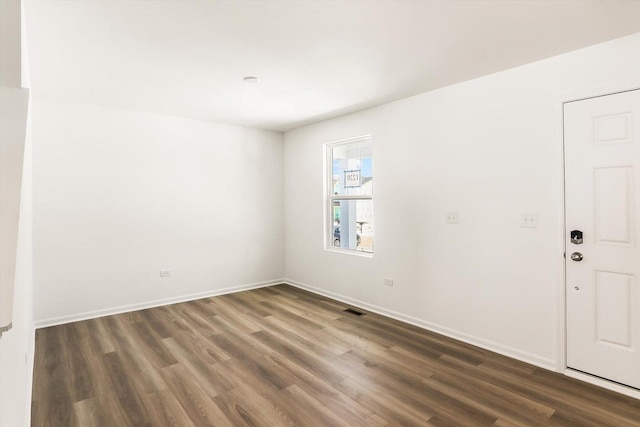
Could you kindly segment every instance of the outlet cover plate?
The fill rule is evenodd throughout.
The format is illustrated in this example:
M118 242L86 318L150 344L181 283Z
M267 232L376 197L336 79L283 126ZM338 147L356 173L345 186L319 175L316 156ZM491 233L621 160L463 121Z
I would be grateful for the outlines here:
M536 214L522 214L521 217L521 227L528 228L537 228L538 226L538 215Z

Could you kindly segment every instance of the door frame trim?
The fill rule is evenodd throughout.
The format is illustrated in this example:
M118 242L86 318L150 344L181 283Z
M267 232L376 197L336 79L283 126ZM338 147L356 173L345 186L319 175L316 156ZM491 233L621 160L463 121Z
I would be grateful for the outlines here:
M556 270L558 284L556 295L556 305L557 309L556 318L557 331L556 342L557 347L556 358L556 371L570 377L602 387L640 400L640 390L622 385L605 379L578 371L567 367L566 351L567 347L567 328L566 317L567 313L566 296L566 261L565 252L566 238L565 169L564 106L568 103L637 90L640 90L640 78L612 85L594 87L579 91L567 92L558 96L558 117L560 117L560 142L558 151L559 155L559 161L557 169L557 173L560 207L558 228L560 232L558 240L559 255Z

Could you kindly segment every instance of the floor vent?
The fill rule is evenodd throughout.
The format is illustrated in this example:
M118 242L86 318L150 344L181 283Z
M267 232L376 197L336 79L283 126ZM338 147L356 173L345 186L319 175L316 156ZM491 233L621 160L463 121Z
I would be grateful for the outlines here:
M366 313L361 312L351 308L346 308L348 309L342 310L344 311L351 314L358 316L361 316L365 314Z

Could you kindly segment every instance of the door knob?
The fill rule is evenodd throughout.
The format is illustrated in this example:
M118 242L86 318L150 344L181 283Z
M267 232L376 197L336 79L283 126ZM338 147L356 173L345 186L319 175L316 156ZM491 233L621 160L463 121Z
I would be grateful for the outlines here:
M572 260L577 262L582 261L583 257L583 255L582 254L578 252L575 252L571 254L571 258Z

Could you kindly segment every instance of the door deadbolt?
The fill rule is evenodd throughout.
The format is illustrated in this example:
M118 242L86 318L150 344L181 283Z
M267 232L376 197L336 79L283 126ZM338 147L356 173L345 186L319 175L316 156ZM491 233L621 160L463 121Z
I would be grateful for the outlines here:
M578 252L575 252L571 254L571 259L574 261L578 262L583 260L583 256L582 254Z
M571 243L576 244L582 244L583 242L583 232L579 230L571 230L570 235Z

